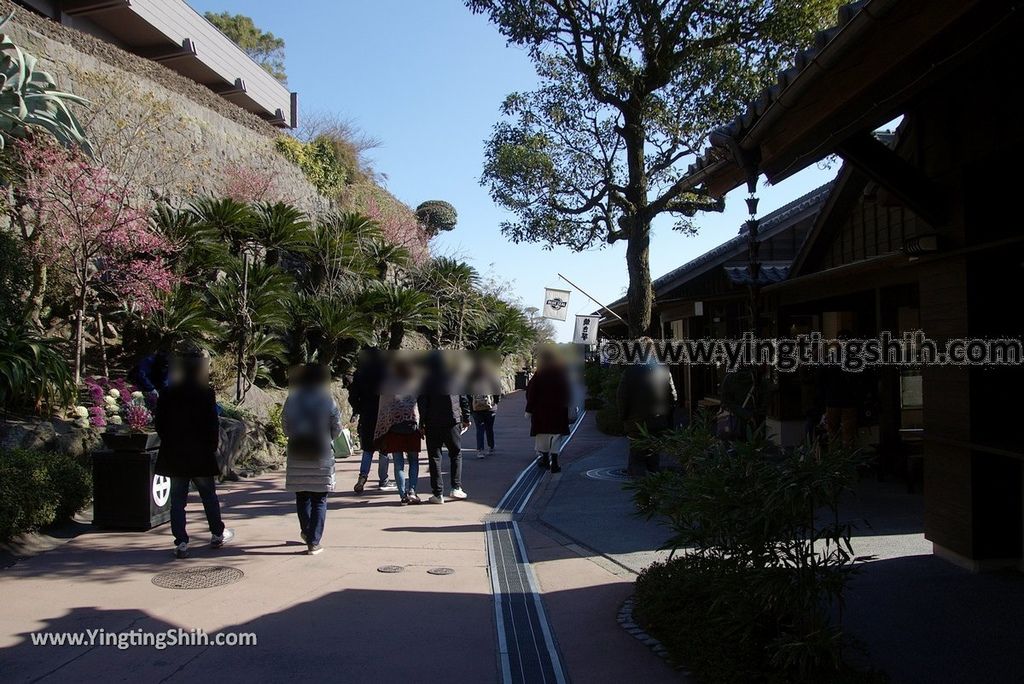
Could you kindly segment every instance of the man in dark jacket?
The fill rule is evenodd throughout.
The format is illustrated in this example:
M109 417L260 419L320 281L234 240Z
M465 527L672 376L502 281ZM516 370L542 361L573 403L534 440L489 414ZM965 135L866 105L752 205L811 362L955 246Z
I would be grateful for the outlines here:
M358 493L363 492L370 472L374 451L373 446L378 414L380 387L383 380L385 367L381 352L376 348L371 347L364 352L349 387L348 400L354 414L358 416L357 431L362 453L359 475L353 490ZM378 479L380 491L397 491L397 486L388 477L389 455L381 451L378 456Z
M630 439L630 450L627 471L631 476L641 476L649 472L657 472L660 468L660 455L656 452L641 448L636 441L644 431L654 436L671 428L673 411L677 396L669 368L653 360L645 364L627 366L622 374L617 392L618 409L627 435Z
M454 387L454 379L446 367L445 360L440 353L434 352L427 358L427 373L418 401L421 425L424 431L433 496L427 502L438 504L444 504L443 480L440 468L441 448L446 448L450 459L451 475L451 488L449 496L454 499L466 499L467 495L462 488L461 475L462 466L461 435L470 425L470 401Z
M212 537L211 546L218 549L234 537L234 531L225 527L221 517L219 501L215 489L215 478L220 472L217 460L219 422L214 391L208 384L209 370L208 357L198 352L180 356L177 360L177 378L160 393L154 416L155 427L162 440L154 472L170 478L170 516L176 556L181 559L188 555L189 536L186 531L185 511L190 483L194 484L201 498Z

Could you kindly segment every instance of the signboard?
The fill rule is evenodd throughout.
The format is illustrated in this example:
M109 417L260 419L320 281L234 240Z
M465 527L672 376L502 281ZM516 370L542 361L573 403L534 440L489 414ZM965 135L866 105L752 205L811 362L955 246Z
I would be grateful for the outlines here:
M573 340L574 343L590 345L596 344L598 328L600 317L592 315L577 315Z
M550 288L545 288L545 298L542 317L562 321L567 320L567 313L570 291L566 290Z

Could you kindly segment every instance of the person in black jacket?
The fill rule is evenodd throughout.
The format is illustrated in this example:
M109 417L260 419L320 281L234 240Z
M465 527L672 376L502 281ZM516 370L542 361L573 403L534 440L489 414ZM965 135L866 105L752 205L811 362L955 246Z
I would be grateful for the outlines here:
M433 495L427 502L437 504L444 504L443 482L440 469L441 448L447 448L451 467L451 488L449 496L454 499L464 499L468 497L462 487L461 476L462 465L461 435L470 426L470 407L468 398L456 390L453 377L447 368L444 357L438 352L433 352L427 359L427 374L418 401L421 422L425 435L429 471Z
M159 396L154 416L154 422L161 441L154 473L170 477L170 516L176 556L181 559L188 555L189 536L186 531L185 511L190 483L194 484L202 500L212 538L211 546L218 549L234 537L234 531L225 527L221 517L220 505L215 488L215 478L220 472L217 460L219 422L214 391L209 385L209 360L204 354L196 352L178 356L173 381Z
M618 410L630 443L627 471L630 476L639 476L660 471L660 456L657 452L641 448L638 443L644 434L657 435L671 429L674 407L677 397L671 374L667 367L652 358L643 364L627 366L623 371L617 391ZM644 342L651 343L650 338L640 338Z
M353 489L358 493L363 492L370 473L374 451L374 437L378 416L380 388L385 374L385 365L380 350L370 347L363 354L348 390L348 399L354 414L358 416L357 432L362 452L359 474ZM381 450L378 455L378 482L380 491L397 491L398 487L388 477L388 466L391 461L390 455Z

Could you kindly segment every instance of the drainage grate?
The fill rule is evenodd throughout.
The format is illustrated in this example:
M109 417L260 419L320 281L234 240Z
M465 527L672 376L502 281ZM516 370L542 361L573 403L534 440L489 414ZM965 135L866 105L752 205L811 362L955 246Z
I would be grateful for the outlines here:
M628 474L624 468L618 468L608 467L589 470L585 472L585 476L590 479L607 481L628 482L632 479Z
M244 573L236 568L215 566L198 566L190 568L171 570L160 573L153 577L152 584L163 588L188 590L195 589L203 589L221 586L233 583L243 578Z
M438 567L436 568L432 568L427 570L428 573L434 575L450 575L455 573L454 568L442 567Z
M385 565L377 568L377 572L388 574L400 573L404 570L404 566L390 565Z

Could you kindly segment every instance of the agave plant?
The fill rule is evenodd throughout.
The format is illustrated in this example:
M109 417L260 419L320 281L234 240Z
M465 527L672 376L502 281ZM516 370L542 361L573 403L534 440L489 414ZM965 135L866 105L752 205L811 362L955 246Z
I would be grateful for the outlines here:
M69 108L69 104L88 105L85 99L70 93L59 90L55 80L49 73L36 70L37 58L23 51L4 33L0 33L0 150L4 147L8 139L26 138L34 131L45 131L67 147L77 146L91 157L93 149L81 124ZM0 30L14 17L12 13L0 22Z

